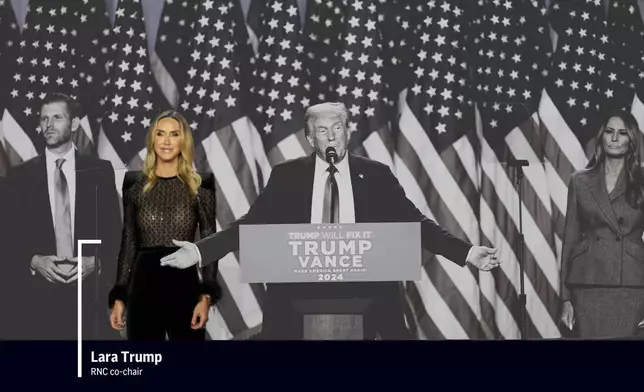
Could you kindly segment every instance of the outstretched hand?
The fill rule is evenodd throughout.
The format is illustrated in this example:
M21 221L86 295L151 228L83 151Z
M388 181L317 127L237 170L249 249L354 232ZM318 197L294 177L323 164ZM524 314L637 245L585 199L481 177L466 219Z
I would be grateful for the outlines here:
M190 242L173 240L174 245L181 247L177 251L161 258L160 262L162 266L168 266L180 269L185 269L191 267L199 262L199 257L196 245Z
M468 262L473 265L480 270L485 271L489 271L494 268L500 265L501 261L498 257L498 248L491 248L483 246L474 246L470 255L467 261Z

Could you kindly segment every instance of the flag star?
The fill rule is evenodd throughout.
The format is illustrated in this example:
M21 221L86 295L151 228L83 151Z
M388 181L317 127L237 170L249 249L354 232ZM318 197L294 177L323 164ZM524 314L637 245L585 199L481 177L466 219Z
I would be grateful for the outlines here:
M135 92L137 92L141 90L141 82L139 81L135 81L130 85L131 89Z
M123 97L119 96L120 95L115 95L112 99L113 104L117 107L121 105L122 103Z
M137 75L141 74L145 72L144 65L139 63L138 63L134 70L136 71Z
M128 105L130 106L130 109L133 109L138 107L138 99L136 99L133 97L128 101Z

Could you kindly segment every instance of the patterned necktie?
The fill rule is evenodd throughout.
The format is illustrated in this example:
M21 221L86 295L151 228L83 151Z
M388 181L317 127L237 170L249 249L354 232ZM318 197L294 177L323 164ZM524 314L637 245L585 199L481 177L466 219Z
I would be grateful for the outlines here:
M322 223L339 223L339 201L338 186L334 175L338 171L336 167L331 165L326 169L329 173L325 186L323 210L323 219Z
M55 235L56 239L57 255L61 257L73 258L73 244L71 224L71 217L70 200L68 186L66 178L61 168L65 161L63 158L56 160L56 168L54 177L55 193Z

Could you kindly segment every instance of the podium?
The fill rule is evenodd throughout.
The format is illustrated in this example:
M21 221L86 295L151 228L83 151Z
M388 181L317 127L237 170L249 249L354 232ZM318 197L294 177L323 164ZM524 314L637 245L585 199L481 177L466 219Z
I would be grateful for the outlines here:
M269 329L265 336L288 336L294 339L313 340L354 340L373 339L379 329L387 329L386 324L402 314L402 293L399 282L421 280L422 254L420 223L392 223L246 225L240 226L240 251L241 281L247 283L266 283L268 287L264 327ZM400 301L400 308L394 305Z

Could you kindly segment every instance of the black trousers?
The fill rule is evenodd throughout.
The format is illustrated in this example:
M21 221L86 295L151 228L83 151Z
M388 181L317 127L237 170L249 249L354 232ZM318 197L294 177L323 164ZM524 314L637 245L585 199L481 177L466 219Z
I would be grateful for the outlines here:
M128 340L166 340L166 333L169 340L205 340L205 329L193 330L190 325L194 308L199 299L199 285L198 274L195 266L185 269L160 266L160 258L177 250L177 247L140 248L135 262L126 309L126 321Z

